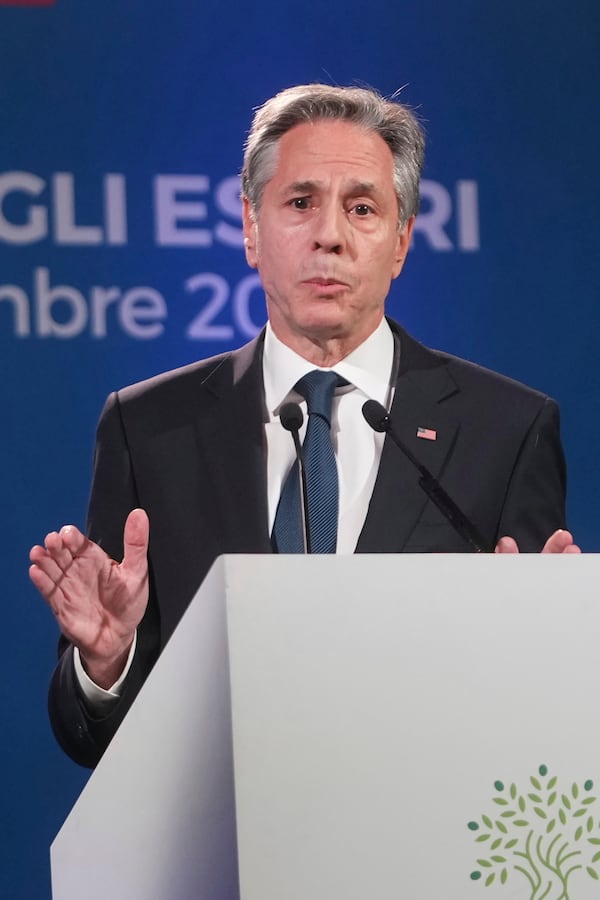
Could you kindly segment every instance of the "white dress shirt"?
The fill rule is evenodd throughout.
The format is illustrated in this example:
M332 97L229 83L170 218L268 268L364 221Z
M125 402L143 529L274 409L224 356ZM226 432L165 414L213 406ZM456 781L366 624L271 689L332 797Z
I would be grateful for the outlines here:
M366 400L373 399L388 408L392 398L391 379L394 362L394 337L384 318L381 323L365 342L333 367L334 371L349 382L348 386L336 389L332 406L331 435L338 468L339 486L339 513L337 553L348 554L354 551L365 520L377 473L385 435L374 431L363 418L362 407ZM294 385L307 373L317 368L278 340L268 323L265 338L263 361L265 397L269 420L266 424L269 529L271 533L283 484L296 458L292 437L279 423L279 410L286 401L299 402L304 415L304 420L299 439L304 440L307 422L307 403L294 389Z

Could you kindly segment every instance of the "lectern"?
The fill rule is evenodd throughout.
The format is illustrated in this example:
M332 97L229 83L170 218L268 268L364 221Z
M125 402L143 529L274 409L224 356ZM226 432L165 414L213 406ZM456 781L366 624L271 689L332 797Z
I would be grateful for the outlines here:
M519 847L550 856L564 843L572 854L567 895L577 900L598 897L600 868L594 857L600 846L600 564L598 556L388 555L287 557L238 555L218 559L52 846L53 900L400 900L452 900L533 897L535 885ZM548 884L559 876L538 862L534 867Z

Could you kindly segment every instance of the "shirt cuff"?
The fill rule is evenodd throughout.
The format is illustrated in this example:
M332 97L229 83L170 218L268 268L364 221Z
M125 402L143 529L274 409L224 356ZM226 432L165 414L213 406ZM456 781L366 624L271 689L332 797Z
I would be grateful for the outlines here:
M73 657L75 673L79 686L90 709L97 713L108 713L118 700L121 693L121 688L131 666L135 652L137 641L137 632L136 632L126 661L124 669L119 678L108 690L103 689L90 679L83 666L78 648L74 647Z

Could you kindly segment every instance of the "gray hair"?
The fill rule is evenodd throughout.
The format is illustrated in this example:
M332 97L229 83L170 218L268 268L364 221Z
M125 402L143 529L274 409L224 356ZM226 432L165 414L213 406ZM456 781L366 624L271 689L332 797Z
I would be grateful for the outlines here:
M326 119L347 121L378 134L390 148L393 158L393 180L398 203L400 229L419 209L419 180L424 158L424 133L414 113L406 106L394 100L387 100L372 88L334 87L322 84L311 84L292 87L279 93L257 109L244 149L244 162L242 172L242 195L247 198L254 214L259 211L265 186L274 174L278 141L288 130L302 123Z

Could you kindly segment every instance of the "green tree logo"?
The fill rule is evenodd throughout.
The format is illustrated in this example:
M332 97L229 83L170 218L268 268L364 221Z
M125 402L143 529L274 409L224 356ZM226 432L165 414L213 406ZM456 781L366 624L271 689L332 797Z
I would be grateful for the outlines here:
M523 792L512 782L507 789L502 781L495 781L494 810L477 820L470 821L467 826L484 854L477 858L477 868L469 874L472 880L489 886L497 880L504 886L513 870L528 879L531 900L571 900L569 882L574 872L584 870L593 880L600 881L600 821L594 818L592 810L598 798L590 794L594 785L590 779L561 790L556 776L549 778L547 766L541 764L536 775L530 777L528 787Z

